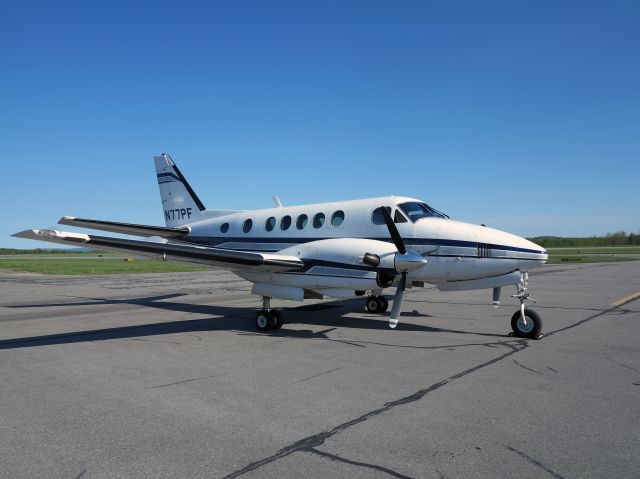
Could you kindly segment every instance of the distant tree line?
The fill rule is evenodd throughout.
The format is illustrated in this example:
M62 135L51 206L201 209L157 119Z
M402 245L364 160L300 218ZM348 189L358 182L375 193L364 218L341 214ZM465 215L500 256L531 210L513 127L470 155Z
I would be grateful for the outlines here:
M45 249L40 248L36 249L26 249L4 248L0 248L0 255L6 255L29 254L54 254L79 253L89 251L84 248L70 248L62 249L64 248L55 249L57 248Z
M534 237L528 239L541 246L546 247L576 247L599 246L636 246L640 245L640 233L627 233L623 231L612 233L608 233L604 236L596 236L577 238L567 237L545 236Z

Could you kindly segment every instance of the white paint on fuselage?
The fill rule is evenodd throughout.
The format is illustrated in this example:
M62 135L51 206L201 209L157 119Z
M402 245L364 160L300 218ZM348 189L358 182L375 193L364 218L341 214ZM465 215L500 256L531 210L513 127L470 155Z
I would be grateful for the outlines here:
M389 206L395 209L398 204L409 202L423 202L415 198L394 196L376 198L273 208L235 213L187 225L191 228L190 240L213 244L222 248L257 251L279 251L298 244L314 240L333 238L369 238L390 241L387 225L377 225L372 222L372 211L381 206ZM428 217L413 222L395 223L408 248L426 256L429 264L409 274L409 280L435 283L444 281L465 280L505 274L516 270L525 271L546 263L547 253L543 248L521 237L492 228L436 217ZM490 257L478 257L478 243L498 246L490 249ZM295 275L297 283L292 283L293 276L289 275L284 283L274 276L269 280L278 284L301 284L302 273ZM338 227L331 224L332 215L337 211L344 211L344 220ZM325 214L324 224L318 228L313 227L314 216L319 213ZM296 223L299 216L305 214L308 218L306 226L302 229L297 228ZM266 231L265 224L270 217L275 217L276 225L272 231ZM291 216L291 224L287 230L282 230L281 221L284 216ZM248 219L252 220L252 228L248 233L243 232L243 224ZM226 223L230 226L225 234L221 232L221 226ZM332 286L323 279L319 282L326 287Z
M389 234L385 225L374 225L371 220L372 211L381 206L392 206L409 201L421 201L413 198L392 196L366 199L273 208L240 212L187 225L191 228L191 236L215 237L222 239L228 238L232 243L234 238L245 240L249 239L266 238L273 240L279 238L301 240L351 237L356 238L387 238ZM409 222L397 224L401 234L408 238L414 237L414 224ZM331 221L332 214L340 210L345 214L344 222L339 226L332 226ZM313 228L313 219L318 212L325 214L325 223L319 228ZM304 229L296 228L296 221L301 214L307 215L309 221ZM266 220L271 217L276 217L276 227L270 232L265 229ZM281 229L280 222L287 214L292 220L291 225L286 231ZM243 233L243 225L246 219L251 219L253 223L252 229L247 233ZM220 227L225 223L229 223L229 230L225 233L220 232Z

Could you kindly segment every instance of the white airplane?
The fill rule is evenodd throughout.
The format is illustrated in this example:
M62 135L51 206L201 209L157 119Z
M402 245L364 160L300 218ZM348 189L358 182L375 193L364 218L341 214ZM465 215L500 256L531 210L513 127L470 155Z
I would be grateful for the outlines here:
M384 313L388 307L388 300L381 294L385 288L397 286L388 325L395 329L399 319L406 287L422 287L426 283L435 284L441 291L493 289L493 304L499 306L501 287L516 284L516 297L521 303L511 320L512 332L519 337L538 338L541 334L542 322L538 314L527 307L534 302L528 292L528 270L544 265L548 257L545 249L523 238L491 228L455 221L418 199L397 196L286 207L274 196L274 208L251 211L207 209L168 154L154 157L166 226L162 227L78 218L64 216L59 224L145 237L159 237L160 241L134 240L47 229L32 229L17 233L12 236L69 245L132 253L139 255L203 264L228 270L253 283L252 293L261 296L263 306L256 314L256 326L261 332L280 328L283 324L282 314L270 306L271 298L301 301L308 299L366 297L366 309L372 313Z

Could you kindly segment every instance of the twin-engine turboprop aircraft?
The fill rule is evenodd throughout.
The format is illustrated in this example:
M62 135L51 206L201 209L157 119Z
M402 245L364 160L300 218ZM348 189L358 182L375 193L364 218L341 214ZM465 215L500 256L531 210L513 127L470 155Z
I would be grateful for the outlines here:
M382 295L383 289L397 286L388 325L395 329L401 312L405 289L431 283L444 291L482 289L493 289L493 303L499 305L501 286L516 285L521 307L510 320L515 335L534 338L541 336L541 318L526 306L533 302L528 293L528 271L545 263L549 255L543 248L523 238L487 227L458 222L417 199L393 196L359 200L286 207L274 196L274 208L251 211L206 209L168 154L154 157L166 227L150 226L63 216L60 224L146 237L160 237L162 242L126 239L48 229L31 229L13 236L96 249L130 252L135 254L196 263L229 270L253 283L252 293L261 296L263 305L256 315L256 327L262 331L281 328L283 321L280 312L270 307L271 298L301 301L307 298L348 298L366 296L366 309L372 313L384 313L388 307L388 300Z

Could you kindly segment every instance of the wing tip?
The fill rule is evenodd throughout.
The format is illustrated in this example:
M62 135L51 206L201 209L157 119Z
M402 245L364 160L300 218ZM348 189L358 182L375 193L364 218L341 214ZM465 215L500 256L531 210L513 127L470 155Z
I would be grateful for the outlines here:
M90 240L89 234L67 232L53 229L29 229L12 234L13 237L36 240L54 242L61 242L84 243Z
M18 232L17 232L11 235L12 237L30 239L34 239L36 236L36 232L37 230L32 229L29 229Z

